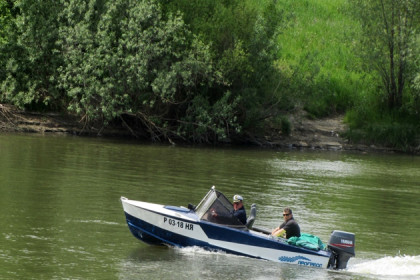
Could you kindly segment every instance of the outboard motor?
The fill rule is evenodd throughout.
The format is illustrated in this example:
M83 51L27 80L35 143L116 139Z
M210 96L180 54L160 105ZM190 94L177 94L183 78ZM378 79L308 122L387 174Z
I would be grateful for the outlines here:
M352 233L342 231L334 230L331 235L328 244L329 249L332 253L329 262L328 267L335 269L344 269L347 267L347 263L350 258L355 256L355 235Z

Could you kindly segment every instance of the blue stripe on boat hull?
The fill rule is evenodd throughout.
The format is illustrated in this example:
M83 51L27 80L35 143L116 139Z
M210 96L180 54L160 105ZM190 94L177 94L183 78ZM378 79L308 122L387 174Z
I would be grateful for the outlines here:
M150 244L165 244L174 246L178 247L197 246L208 246L208 243L186 237L182 235L176 234L160 228L131 216L128 214L126 214L128 226L133 235L140 240Z
M129 228L133 235L140 240L149 244L165 244L180 247L197 246L209 250L219 250L238 255L246 256L255 258L255 256L245 254L212 245L206 242L168 231L130 215L125 213ZM329 253L322 251L317 252L293 246L280 242L252 235L246 231L236 230L202 222L203 223L194 223L194 225L200 226L209 238L212 239L247 245L256 246L298 253L301 253L329 257Z
M133 236L146 243L152 245L163 245L162 240L153 235L146 231L138 227L131 223L132 222L127 221L130 231L133 235Z
M329 257L330 253L323 251L315 251L287 244L288 243L279 242L274 239L263 238L263 237L253 235L246 231L241 230L237 230L230 228L202 222L200 225L203 230L210 239L241 244L260 247L286 251L291 252L307 254L311 255L324 256Z
M218 247L202 241L177 234L168 231L155 226L151 224L125 213L128 225L130 230L134 237L146 243L153 245L170 245L176 247L184 247L195 246L200 247L206 250L213 251L222 251L233 254L238 255L250 257L256 257L250 255L244 254ZM171 241L168 240L169 237Z

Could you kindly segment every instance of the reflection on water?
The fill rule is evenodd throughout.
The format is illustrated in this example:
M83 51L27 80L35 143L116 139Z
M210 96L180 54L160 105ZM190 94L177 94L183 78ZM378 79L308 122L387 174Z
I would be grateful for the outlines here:
M85 279L239 279L387 279L395 277L420 277L419 255L418 251L420 223L418 216L420 201L420 158L403 155L367 155L336 152L315 152L171 147L100 139L27 135L0 135L0 274L3 279L52 279L56 278ZM213 184L229 198L238 193L243 196L246 208L256 202L258 209L256 226L271 229L279 225L283 206L291 206L303 232L314 233L326 242L332 230L337 229L356 233L356 257L350 260L348 270L338 272L300 267L229 255L221 252L207 252L197 248L173 249L149 246L138 241L131 235L125 222L119 198L123 196L132 199L179 206L190 203L197 204Z

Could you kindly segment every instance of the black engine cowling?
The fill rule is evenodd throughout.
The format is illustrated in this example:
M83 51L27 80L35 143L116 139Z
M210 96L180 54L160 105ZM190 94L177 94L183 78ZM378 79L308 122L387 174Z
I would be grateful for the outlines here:
M328 267L335 269L344 269L347 267L347 263L350 258L355 256L355 235L352 233L342 231L334 230L331 235L328 243L328 247L332 254L329 261Z

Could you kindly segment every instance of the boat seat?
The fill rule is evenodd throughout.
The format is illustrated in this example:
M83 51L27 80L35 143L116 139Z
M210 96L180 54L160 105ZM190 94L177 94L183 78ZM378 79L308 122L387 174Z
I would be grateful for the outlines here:
M250 214L247 219L246 226L248 229L252 229L252 227L254 223L256 216L257 210L256 205L254 202L251 206Z

